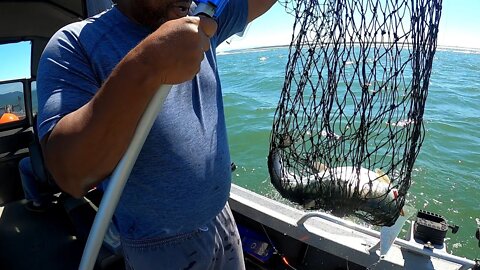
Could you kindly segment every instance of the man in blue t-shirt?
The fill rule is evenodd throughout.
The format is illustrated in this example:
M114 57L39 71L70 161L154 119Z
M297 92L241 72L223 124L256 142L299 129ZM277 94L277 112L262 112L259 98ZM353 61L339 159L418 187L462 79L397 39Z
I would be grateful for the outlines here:
M154 123L125 187L113 219L121 237L127 268L142 269L239 269L244 268L240 238L227 203L231 182L230 162L221 89L216 63L215 50L218 45L232 35L243 30L247 24L265 12L274 4L275 0L230 0L217 20L187 16L193 4L187 0L120 0L112 9L89 19L63 27L50 40L40 60L37 81L39 100L39 136L48 168L61 189L77 197L84 195L91 187L108 184L108 178L128 146L141 116L158 87L165 84L174 85Z

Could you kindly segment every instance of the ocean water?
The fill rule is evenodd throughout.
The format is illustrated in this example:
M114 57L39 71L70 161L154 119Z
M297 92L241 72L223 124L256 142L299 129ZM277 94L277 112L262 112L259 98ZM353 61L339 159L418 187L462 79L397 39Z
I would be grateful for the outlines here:
M424 115L426 132L424 142L414 167L411 187L408 192L407 203L418 209L422 209L442 215L452 224L460 226L458 233L453 234L449 230L446 241L448 252L473 259L480 257L480 248L475 236L475 230L480 222L480 51L451 49L438 49L435 57L427 102ZM233 176L233 182L241 186L271 198L288 203L272 186L268 175L267 158L274 113L278 103L283 83L288 54L288 48L264 48L222 53L217 58L224 91L224 100L232 160L238 167Z

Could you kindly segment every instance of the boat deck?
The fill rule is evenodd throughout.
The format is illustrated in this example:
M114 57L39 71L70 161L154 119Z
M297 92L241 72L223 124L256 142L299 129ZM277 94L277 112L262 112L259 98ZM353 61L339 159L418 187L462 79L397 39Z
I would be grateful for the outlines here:
M24 270L31 269L46 269L55 270L74 269L78 266L81 256L83 245L74 235L70 228L69 220L63 208L56 204L44 213L36 213L26 210L24 206L26 200L22 200L10 203L5 206L0 208L0 251L0 269Z

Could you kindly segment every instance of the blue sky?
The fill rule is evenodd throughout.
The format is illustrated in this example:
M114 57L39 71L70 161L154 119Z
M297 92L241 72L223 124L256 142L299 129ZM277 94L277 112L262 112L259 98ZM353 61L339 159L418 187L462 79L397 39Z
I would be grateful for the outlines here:
M480 0L443 0L443 5L438 44L444 46L467 47L480 49ZM284 45L289 44L291 37L291 32L293 21L293 17L285 12L281 5L276 4L269 12L256 20L248 27L245 36L240 38L236 37L232 38L230 45L224 44L220 46L219 51L231 49L236 49L275 45ZM14 46L10 45L0 45L0 80L15 78L29 77L29 60L22 57L22 55L28 55L29 49L27 44Z
M480 0L443 0L442 15L439 30L439 35L438 44L444 46L467 47L480 49ZM293 21L293 17L287 14L281 5L276 4L269 12L256 20L251 24L247 30L245 37L241 38L233 38L231 44L227 47L224 43L221 48L225 50L270 45L288 44L290 40Z

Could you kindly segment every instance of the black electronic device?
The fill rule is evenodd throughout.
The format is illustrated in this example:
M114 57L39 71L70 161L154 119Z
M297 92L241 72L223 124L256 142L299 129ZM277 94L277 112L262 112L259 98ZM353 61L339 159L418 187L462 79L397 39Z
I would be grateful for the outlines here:
M445 237L448 230L450 227L452 230L453 235L458 231L459 227L456 225L449 225L445 219L441 216L437 214L422 210L420 210L417 215L414 227L414 238L421 241L426 244L430 243L432 245L443 246Z

